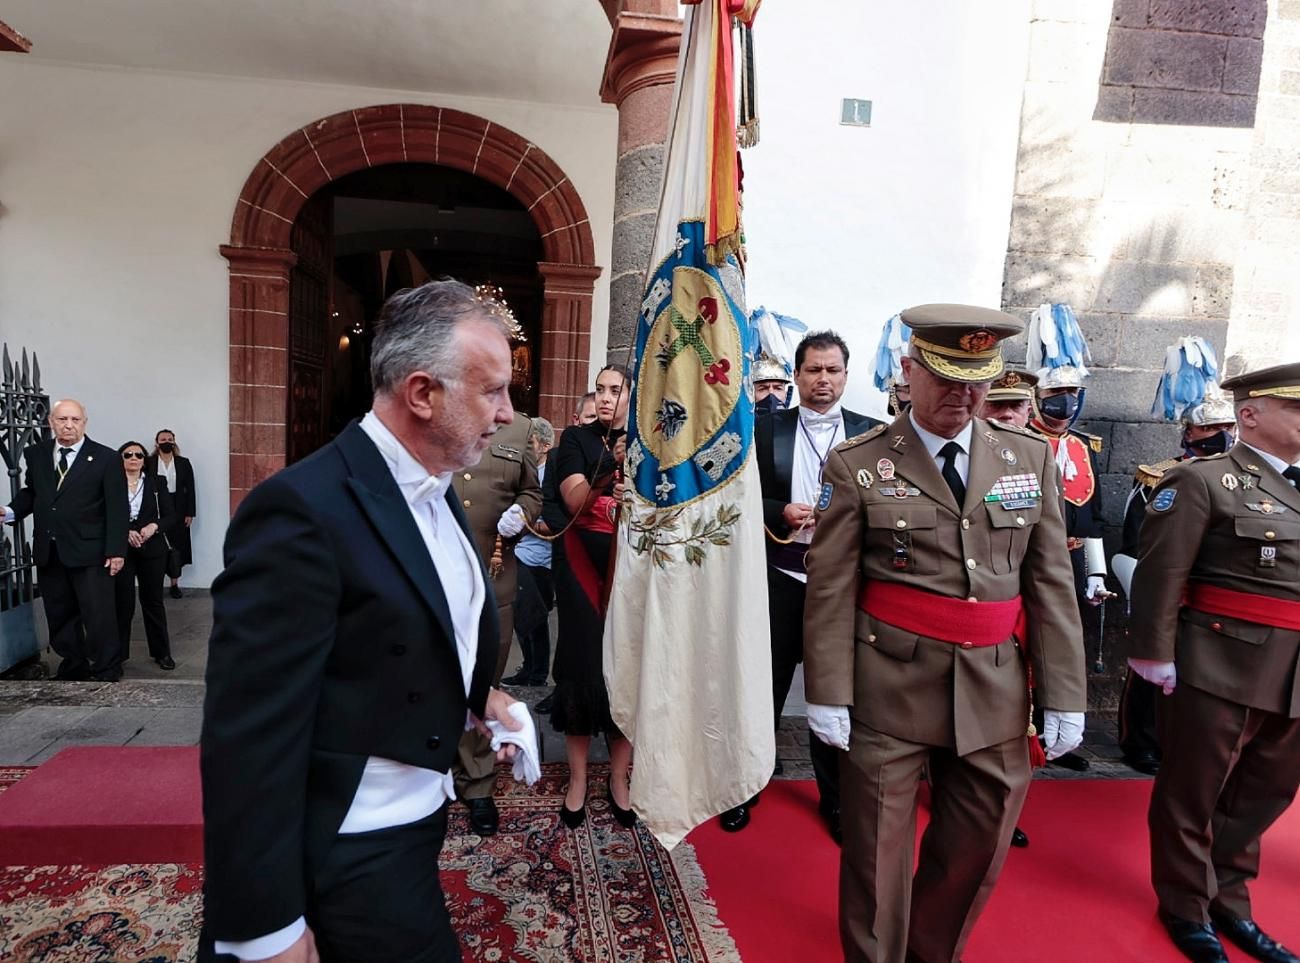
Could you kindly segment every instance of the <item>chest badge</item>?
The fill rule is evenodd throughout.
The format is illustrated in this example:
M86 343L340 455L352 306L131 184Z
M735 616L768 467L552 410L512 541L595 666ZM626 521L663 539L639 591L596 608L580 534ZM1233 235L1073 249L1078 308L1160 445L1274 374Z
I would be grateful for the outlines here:
M1038 477L1034 472L1001 476L982 500L991 503L1000 503L1002 508L1008 510L1015 510L1033 507L1043 497Z
M1002 458L1009 466L1013 466L1017 464L1017 457L1014 451L1009 448L1003 448L1000 453Z
M1247 503L1246 508L1252 511L1258 512L1265 515L1280 514L1288 510L1285 506L1278 505L1266 499L1257 503Z
M877 473L882 481L889 481L894 479L895 475L895 466L891 459L885 458L881 458L877 464Z
M1239 481L1237 477L1230 473L1225 473L1221 479L1222 486L1229 492L1235 491L1239 485Z
M1251 490L1255 487L1253 478L1251 475L1243 473L1237 476L1243 491L1247 491Z
M1270 545L1260 546L1259 568L1276 568L1277 547Z
M862 468L856 474L856 480L860 487L864 489L870 489L874 481L874 477L869 470Z

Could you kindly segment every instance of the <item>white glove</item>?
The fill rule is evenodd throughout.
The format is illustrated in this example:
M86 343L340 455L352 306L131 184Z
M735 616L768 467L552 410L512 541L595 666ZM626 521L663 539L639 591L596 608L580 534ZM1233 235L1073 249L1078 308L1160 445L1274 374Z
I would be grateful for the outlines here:
M810 729L821 741L831 747L847 751L849 749L850 723L849 709L845 706L828 706L813 704L807 704L807 718Z
M491 747L494 752L498 751L506 744L514 744L517 748L513 761L512 773L515 780L524 782L531 787L540 777L540 763L536 729L525 703L516 701L510 705L509 710L513 718L521 724L522 728L515 730L507 729L500 721L488 720L485 724L491 734Z
M1169 695L1176 689L1177 679L1175 663L1155 660L1128 658L1128 665L1139 676L1153 685L1161 687L1164 694Z
M1044 709L1044 731L1045 755L1048 760L1056 759L1078 748L1083 740L1085 716L1084 712L1065 712L1049 709Z
M1105 576L1101 574L1096 574L1087 576L1087 585L1085 593L1086 598L1090 600L1095 600L1100 592L1104 596L1107 592L1105 584Z
M523 510L518 504L512 505L503 512L497 524L497 532L503 538L508 539L517 536L524 530L526 518Z

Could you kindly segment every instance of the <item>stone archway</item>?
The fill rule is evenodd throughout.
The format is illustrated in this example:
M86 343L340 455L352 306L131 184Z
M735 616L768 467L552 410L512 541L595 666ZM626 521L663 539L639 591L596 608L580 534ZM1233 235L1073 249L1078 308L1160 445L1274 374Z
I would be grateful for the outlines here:
M510 192L530 211L542 238L544 259L538 266L545 288L542 325L540 413L559 426L565 424L573 398L586 390L594 287L602 269L595 264L593 238L585 207L568 177L542 149L502 126L461 111L421 105L393 104L346 111L318 120L288 135L259 161L246 181L237 202L229 244L219 248L230 269L230 489L232 513L249 489L285 465L289 330L289 274L294 262L289 231L307 198L339 177L369 167L403 162L435 164L470 172Z

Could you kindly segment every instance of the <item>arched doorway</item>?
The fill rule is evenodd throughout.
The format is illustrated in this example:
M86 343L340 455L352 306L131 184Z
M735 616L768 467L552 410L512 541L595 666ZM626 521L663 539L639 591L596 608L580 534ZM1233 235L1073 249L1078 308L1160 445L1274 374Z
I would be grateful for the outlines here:
M399 164L429 164L472 174L511 194L531 216L540 238L543 258L537 265L542 300L538 364L538 407L542 415L562 425L572 399L586 389L594 285L602 270L594 264L594 245L587 215L574 186L544 151L510 131L483 118L453 110L416 105L383 105L335 114L288 135L259 161L240 192L232 225L231 243L220 248L230 265L230 477L232 512L247 491L286 464L290 359L290 277L298 258L293 249L293 229L310 197L353 172Z

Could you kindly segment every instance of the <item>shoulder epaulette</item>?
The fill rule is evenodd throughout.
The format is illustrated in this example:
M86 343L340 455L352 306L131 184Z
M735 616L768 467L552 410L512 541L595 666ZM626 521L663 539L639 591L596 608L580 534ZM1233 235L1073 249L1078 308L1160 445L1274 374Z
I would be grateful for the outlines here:
M1135 475L1136 481L1145 486L1154 486L1160 481L1165 473L1181 461L1176 458L1171 458L1153 465L1139 465Z
M888 426L882 424L873 427L866 432L850 437L835 447L837 451L847 450L875 437L885 432Z
M1104 448L1104 439L1100 436L1095 435L1080 431L1076 429L1071 429L1071 432L1085 442L1094 453L1101 453Z
M1041 434L1032 430L996 420L990 419L985 422L986 424L996 429L1015 433L1019 435L1047 445L1047 439Z

